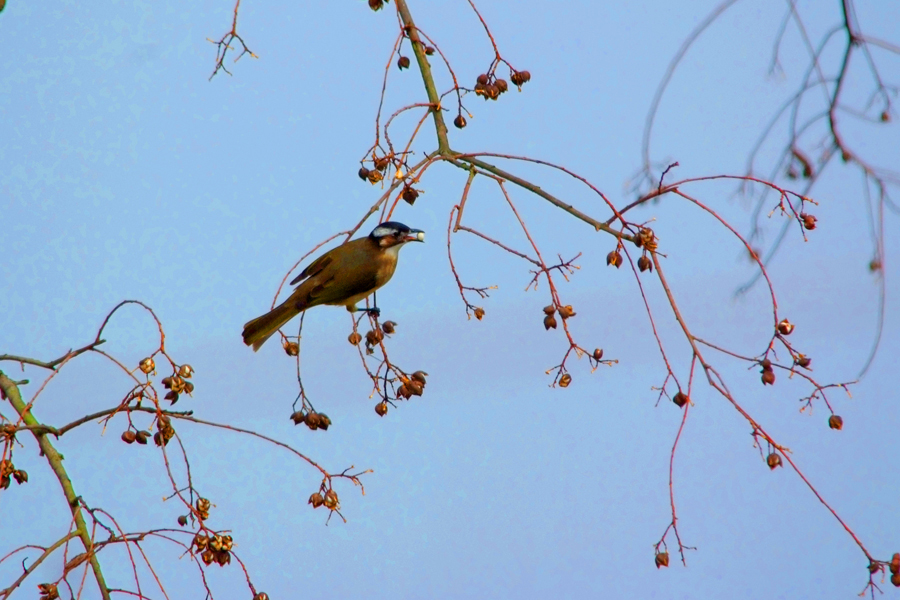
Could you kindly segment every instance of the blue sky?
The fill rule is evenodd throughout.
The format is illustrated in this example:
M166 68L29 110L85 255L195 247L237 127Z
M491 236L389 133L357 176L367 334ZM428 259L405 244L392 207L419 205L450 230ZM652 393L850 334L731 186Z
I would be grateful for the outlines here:
M355 350L345 341L351 325L343 309L318 308L306 319L303 350L305 382L314 401L335 423L326 434L295 427L287 419L296 390L292 363L273 342L254 355L239 341L242 323L264 312L286 270L319 241L354 224L382 191L357 179L358 160L371 144L381 79L396 32L392 6L375 15L361 2L304 5L244 2L238 28L255 54L208 82L216 52L208 41L229 29L232 6L226 2L54 3L39 7L11 0L0 17L0 210L4 249L1 261L0 352L50 359L90 340L106 313L122 299L137 298L154 307L166 327L168 352L196 368L194 397L178 403L203 418L259 430L289 443L332 470L370 468L364 497L349 486L338 487L347 525L305 505L319 482L316 472L274 446L188 424L180 425L198 488L216 504L209 526L230 529L257 586L274 598L512 598L548 595L576 598L851 598L864 586L866 559L792 471L766 469L743 421L712 389L698 385L675 465L680 532L689 546L688 567L653 568L653 547L669 521L667 459L682 414L670 403L654 404L665 373L632 274L603 264L615 243L542 201L515 191L513 197L546 256L582 254L579 271L559 292L579 313L571 323L577 340L621 362L591 374L585 360L573 366L571 387L551 390L545 370L560 362L566 338L541 326L547 286L525 294L529 266L461 233L454 239L454 259L467 285L495 285L484 321L467 320L446 259L446 225L466 175L447 165L431 169L415 207L401 206L395 218L428 233L426 244L404 249L395 279L377 297L384 316L400 323L390 347L398 364L430 373L427 393L379 419ZM634 199L628 182L639 168L642 125L657 84L684 38L715 4L493 2L479 5L506 59L532 73L532 82L496 102L466 101L474 116L465 130L450 132L454 149L522 154L558 162L587 177L620 206ZM829 431L823 405L810 416L797 412L807 387L784 377L764 389L755 369L714 357L739 401L793 453L804 472L879 559L900 550L900 468L894 371L900 344L895 235L886 239L887 315L880 354L852 396L830 395L846 428ZM654 160L679 160L675 178L744 171L747 152L777 106L793 93L806 63L796 29L786 35L781 74L767 74L783 3L746 2L732 8L691 50L663 99L651 147ZM781 312L798 326L790 341L814 358L814 374L825 382L854 380L874 337L878 285L866 266L873 254L857 170L837 165L816 187L818 227L805 242L791 234L771 269ZM671 286L696 334L751 356L768 340L771 316L761 287L735 299L734 292L753 272L740 247L701 212L671 197L634 213L656 228ZM158 450L123 445L120 419L107 428L87 425L58 441L79 494L112 513L130 530L174 524L180 507L160 499L170 491ZM0 495L0 554L24 542L51 543L69 522L56 482L29 440L15 455L32 480ZM98 357L84 356L61 372L34 407L37 418L59 425L117 403L129 388L127 379ZM488 66L493 54L466 2L410 2L419 26L440 44L467 86ZM476 179L465 219L521 249L526 245L497 190ZM108 329L106 349L134 366L154 345L155 325L137 310L125 310ZM897 126L854 126L847 120L847 140L864 156L896 171L900 146ZM147 545L174 598L200 593L196 572L172 547ZM658 326L681 378L691 358L654 278L643 276ZM704 184L687 189L745 232L750 207L729 184ZM555 173L520 165L517 172L594 215L608 216L596 198ZM868 35L895 40L900 26L900 5L885 0L859 3L859 22ZM387 111L425 98L417 72L390 70ZM838 4L799 2L813 40L837 21ZM217 598L249 597L237 567L207 573ZM124 588L131 577L122 556L109 553L107 577ZM875 52L885 80L900 81L898 56ZM847 82L849 98L866 98L870 85L862 69ZM884 230L897 231L897 215L887 212ZM434 149L426 130L415 150ZM771 241L781 221L773 216L765 238ZM0 582L20 568L0 564ZM37 576L56 577L59 561ZM776 145L762 155L770 166Z

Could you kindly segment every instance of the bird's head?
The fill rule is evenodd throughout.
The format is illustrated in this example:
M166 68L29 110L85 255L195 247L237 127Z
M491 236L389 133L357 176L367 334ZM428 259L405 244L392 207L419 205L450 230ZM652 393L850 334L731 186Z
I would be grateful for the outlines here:
M424 242L425 234L423 231L410 228L402 223L389 221L380 224L370 233L369 238L378 244L381 248L386 249L393 247L399 247L408 242L413 241Z

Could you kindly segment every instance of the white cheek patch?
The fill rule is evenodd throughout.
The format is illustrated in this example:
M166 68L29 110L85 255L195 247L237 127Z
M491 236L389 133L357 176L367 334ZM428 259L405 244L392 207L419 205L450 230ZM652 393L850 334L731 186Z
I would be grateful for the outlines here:
M393 235L395 231L393 228L387 227L377 227L372 233L373 236L377 238L384 238L382 237Z

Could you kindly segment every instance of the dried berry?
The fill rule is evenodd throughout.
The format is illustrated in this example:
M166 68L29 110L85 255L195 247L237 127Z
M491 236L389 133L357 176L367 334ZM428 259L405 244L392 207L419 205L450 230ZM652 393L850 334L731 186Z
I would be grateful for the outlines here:
M393 321L385 321L382 325L382 329L384 333L389 335L395 333L396 329L397 323Z
M175 404L179 398L179 394L173 391L169 391L165 396L164 399L169 401L173 404Z
M426 46L424 51L426 55L430 56L434 54L435 52L435 48L431 46Z
M559 382L559 387L565 388L569 386L572 380L572 376L567 372L560 377Z
M891 560L890 565L890 570L892 574L896 574L900 573L900 553L894 553Z
M178 524L183 527L187 525L188 521L188 517L184 515L180 515L177 520Z
M837 430L841 430L843 426L843 422L841 417L837 415L831 415L828 420L828 424L831 429Z
M332 423L330 419L327 415L323 413L319 413L319 428L323 430L327 430Z
M209 541L206 535L198 533L194 536L192 544L199 550L203 550L207 548L208 542Z
M773 452L768 455L766 459L767 464L771 470L773 470L781 466L782 466L782 460L780 455Z
M140 361L139 365L139 369L145 374L149 374L154 371L155 367L155 363L152 357L147 357Z
M384 338L384 332L380 329L376 329L368 331L365 337L368 346L374 346L380 343Z
M669 563L669 556L667 552L658 552L655 557L655 564L657 568L664 567L668 567Z
M374 185L381 181L383 179L383 175L377 170L373 170L369 172L367 177L368 181Z
M387 414L388 410L388 406L386 402L381 402L375 405L375 411L378 415L382 417Z
M122 441L128 444L133 444L136 440L136 435L134 431L130 430L126 430L121 436Z
M201 554L201 558L204 563L208 566L212 564L215 559L215 555L212 550L207 549Z
M560 306L558 310L559 314L563 319L567 319L575 316L576 314L572 306L570 304L565 306Z
M596 349L595 349L592 355L593 359L598 362L602 359L603 355L603 350L598 348Z
M359 169L358 174L359 178L364 181L368 179L370 172L367 168L363 166Z
M358 332L354 331L348 336L348 340L353 346L357 345L362 341L362 337Z
M370 8L374 11L377 11L383 8L383 4L384 4L383 0L368 0L368 4Z
M804 368L808 368L811 363L811 358L808 357L800 353L795 360L795 363L799 366Z
M178 373L180 377L187 378L191 378L194 373L192 366L188 364L183 364L179 369Z
M623 262L623 259L620 253L616 250L611 252L607 256L607 265L615 266L616 268L620 268Z
M673 396L672 400L674 404L681 408L687 404L690 398L682 392L680 391Z
M817 220L815 216L808 214L801 214L800 216L803 222L803 227L808 230L813 230L816 228L816 224Z
M290 415L290 419L294 422L295 426L305 422L305 414L301 411L296 411Z
M320 493L316 492L311 495L308 501L308 504L312 505L314 509L319 507L324 504L324 496Z
M402 197L404 201L413 206L415 202L419 195L419 192L410 186L406 186L402 193Z
M869 563L868 569L871 574L875 574L881 570L881 567L879 563L875 561L873 561Z
M896 573L891 576L890 580L892 584L896 587L900 587L900 573Z
M288 356L299 356L299 345L297 342L289 341L285 341L283 344L283 348Z
M778 323L777 328L778 332L783 335L790 335L794 329L794 325L790 323L787 319L784 319Z
M552 315L556 312L556 308L555 306L551 304L543 308L544 313L547 315Z
M398 60L397 65L400 70L408 69L410 65L410 59L405 56L400 56Z
M474 314L477 320L482 320L485 314L485 313L484 309L480 307L476 307L474 311Z
M150 437L150 433L146 431L142 430L136 432L135 436L135 440L138 444L145 445L147 444Z
M477 84L481 84L483 86L487 85L489 80L489 76L486 74L480 74L477 78L476 80Z
M334 510L339 509L339 501L337 493L332 489L331 489L326 492L324 500L324 505L328 508Z
M411 379L425 386L427 373L420 370L415 372L411 375Z
M556 329L557 327L557 321L553 315L546 315L543 321L544 326L545 330Z
M507 92L509 87L507 82L503 79L497 79L494 84L498 90L500 94Z
M775 379L775 373L771 370L763 370L761 379L764 385L774 385Z
M485 99L497 100L500 94L499 90L494 84L489 84L484 87L484 95Z
M525 83L531 79L531 74L527 71L515 71L510 75L511 82L519 88Z
M466 119L462 116L464 115L459 114L454 120L453 123L458 129L462 129L462 128L466 127L467 123Z
M648 270L652 271L653 266L651 261L645 254L638 259L637 264L640 271L643 272Z
M28 479L28 473L24 470L20 469L13 472L13 477L19 485L24 484L22 483L27 483Z
M760 363L761 366L764 371L771 371L772 369L772 365L771 361L767 358L764 358Z
M319 428L321 422L319 414L314 411L310 411L305 418L305 422L307 426L310 430L315 430Z
M397 393L398 397L408 400L412 395L409 387L405 383L397 389Z

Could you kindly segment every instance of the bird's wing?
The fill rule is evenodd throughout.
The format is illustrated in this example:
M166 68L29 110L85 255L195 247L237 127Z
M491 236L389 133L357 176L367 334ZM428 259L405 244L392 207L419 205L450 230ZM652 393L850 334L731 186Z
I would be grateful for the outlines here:
M307 297L309 305L330 304L343 304L347 301L361 295L366 295L378 287L377 275L374 271L360 272L345 271L339 274L332 272L328 278L318 282L311 288Z
M301 273L290 282L291 285L294 285L306 278L314 276L319 273L332 262L331 251L329 251L318 258L304 269Z

